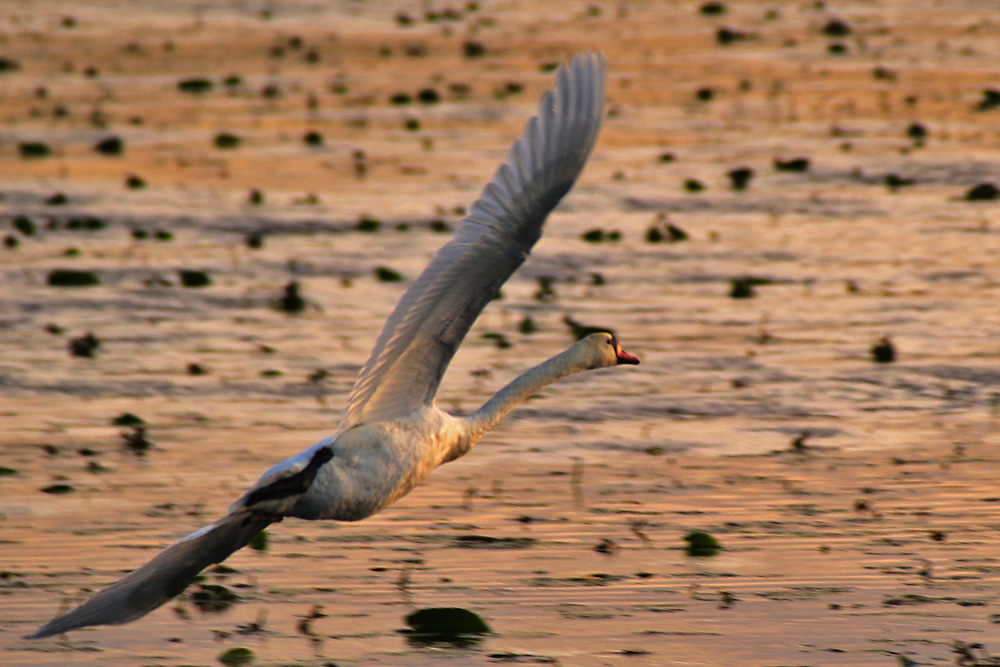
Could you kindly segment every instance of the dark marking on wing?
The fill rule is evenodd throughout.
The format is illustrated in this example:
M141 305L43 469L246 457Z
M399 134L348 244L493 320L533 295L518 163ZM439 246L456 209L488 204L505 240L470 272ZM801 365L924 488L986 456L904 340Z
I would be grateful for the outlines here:
M326 463L333 458L333 450L327 446L319 449L315 452L310 461L302 470L293 475L279 479L266 486L256 490L249 494L245 504L248 508L259 502L283 498L306 491L312 483L320 468Z

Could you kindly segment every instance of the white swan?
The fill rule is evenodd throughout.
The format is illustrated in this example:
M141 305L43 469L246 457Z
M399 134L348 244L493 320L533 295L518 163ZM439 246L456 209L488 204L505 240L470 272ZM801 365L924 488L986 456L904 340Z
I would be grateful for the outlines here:
M140 568L100 592L79 607L41 627L28 638L42 638L85 626L124 623L141 617L180 593L205 567L220 562L245 545L265 527L286 517L351 521L368 517L407 493L439 465L459 458L519 402L567 374L619 364L638 364L609 333L593 334L517 378L471 415L456 418L435 407L434 396L452 356L484 306L525 258L539 237L544 219L574 184L596 141L603 113L604 61L600 54L578 56L558 72L554 89L543 96L539 109L455 234L406 292L385 325L349 398L339 432L269 470L222 518L176 542Z

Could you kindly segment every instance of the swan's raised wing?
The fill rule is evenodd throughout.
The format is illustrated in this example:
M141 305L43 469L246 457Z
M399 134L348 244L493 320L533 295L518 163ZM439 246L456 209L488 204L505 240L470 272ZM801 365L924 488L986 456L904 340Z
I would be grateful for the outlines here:
M536 116L532 117L527 126L448 244L442 247L425 270L409 288L385 324L349 398L342 427L399 417L432 402L443 374L473 322L502 285L524 261L541 233L541 226L550 212L570 189L583 168L597 137L603 115L604 87L604 60L600 54L579 55L557 73L555 87L543 96Z

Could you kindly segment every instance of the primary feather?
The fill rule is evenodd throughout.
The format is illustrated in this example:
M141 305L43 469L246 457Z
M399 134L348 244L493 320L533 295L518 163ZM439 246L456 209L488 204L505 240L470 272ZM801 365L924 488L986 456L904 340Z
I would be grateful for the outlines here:
M543 221L575 183L595 143L603 115L604 85L604 59L599 53L578 56L558 73L555 88L544 95L538 110L456 232L406 292L384 326L348 400L341 428L403 416L419 407L431 404L445 370L475 319L505 281L522 264L540 235Z

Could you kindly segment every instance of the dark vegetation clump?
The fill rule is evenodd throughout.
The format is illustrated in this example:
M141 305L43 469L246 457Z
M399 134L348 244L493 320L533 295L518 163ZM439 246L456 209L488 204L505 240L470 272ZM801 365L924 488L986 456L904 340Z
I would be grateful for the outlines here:
M260 190L255 188L250 191L248 195L247 202L252 205L260 205L264 203L265 197L264 193Z
M65 205L69 202L68 196L60 192L56 192L51 195L44 200L44 203L49 206L58 206Z
M122 413L122 414L114 418L111 423L116 426L133 426L142 425L146 423L142 418L132 413Z
M245 238L245 242L248 248L256 250L262 248L264 244L264 235L260 232L254 232L249 234Z
M124 141L118 136L109 136L100 141L94 146L94 150L103 155L112 156L117 156L122 154L124 150Z
M596 228L587 231L581 234L581 239L590 243L595 243L620 241L622 237L620 230L605 230L600 228Z
M653 225L648 228L646 234L646 241L650 243L671 242L678 242L688 240L689 236L686 231L672 223L668 222L661 225Z
M89 215L77 215L66 219L64 225L67 230L74 231L99 231L107 228L107 222L102 218Z
M702 15L709 16L718 16L727 13L728 8L723 2L716 2L707 2L701 5L699 11Z
M738 42L752 40L754 37L753 33L724 27L719 27L716 32L716 40L719 45L724 46L728 46Z
M196 362L192 362L187 365L186 369L189 375L198 376L207 375L209 371L204 365Z
M227 667L243 667L254 662L256 656L253 650L245 647L233 647L222 652L217 658L219 662Z
M728 171L727 175L730 179L732 189L736 191L745 191L754 175L754 171L750 168L746 167L742 167Z
M355 226L355 229L360 232L371 233L378 231L381 226L381 221L370 217L364 214L358 221Z
M303 141L307 146L318 147L322 146L324 143L324 137L319 131L308 131L303 137Z
M683 184L685 190L691 193L695 193L703 191L705 187L701 182L695 179L686 179Z
M907 137L917 143L921 143L925 141L928 135L928 131L924 125L920 123L914 122L909 125L906 132Z
M178 89L182 92L196 94L205 93L213 89L213 84L211 80L204 78L197 77L195 78L182 79L177 85ZM228 78L227 83L228 86Z
M992 183L985 182L975 186L968 191L965 196L965 200L970 201L992 201L1000 198L1000 189Z
M30 142L21 142L19 145L19 153L22 159L38 159L50 157L52 152L50 147L46 142L32 141Z
M240 145L241 141L240 137L234 134L226 132L220 132L214 138L214 145L219 149L232 149L237 147Z
M695 95L696 99L700 102L709 102L714 98L715 92L711 87L704 87L697 90Z
M25 215L17 215L12 221L13 228L25 236L34 236L37 230L34 221L29 217Z
M988 111L1000 107L1000 89L989 88L983 90L981 99L975 106L976 111Z
M894 346L888 337L883 337L880 341L872 346L870 350L873 361L880 363L890 363L896 361L896 351Z
M146 438L146 426L140 424L130 427L130 429L122 432L121 435L123 442L123 446L130 451L142 455L153 447L153 443Z
M182 285L187 288L199 288L206 287L212 284L211 278L205 271L184 269L179 271L179 275Z
M71 356L86 358L94 358L96 351L101 345L100 340L93 334L89 332L81 336L69 340L67 345Z
M829 37L842 38L851 34L851 28L847 23L839 19L831 19L822 29L823 34Z
M417 97L418 101L423 104L435 104L440 102L440 95L434 88L427 88L419 90Z
M260 552L266 551L269 545L269 534L267 530L262 530L252 538L248 545L252 550Z
M146 187L146 182L143 178L135 174L131 174L126 177L125 184L128 189L142 189Z
M100 279L94 272L85 270L69 269L54 269L47 275L47 285L55 287L88 287L100 285Z
M469 59L483 57L486 53L486 48L482 43L475 41L469 40L464 42L462 48L464 57Z
M15 71L21 68L19 61L13 59L5 56L0 56L0 73L5 73Z
M203 612L220 612L226 610L235 602L239 599L236 593L223 585L215 584L200 584L198 589L191 594L191 602Z
M687 545L685 549L687 555L694 557L706 557L715 555L723 548L717 538L706 532L695 531L689 533L683 538Z
M280 309L289 314L298 314L305 310L307 304L300 292L300 284L296 281L290 281L284 288L282 296L279 302Z
M385 282L400 282L404 280L403 276L396 271L390 268L381 266L375 268L374 273L378 281Z
M778 158L774 158L773 165L775 170L783 172L808 172L810 165L810 161L808 158L801 157L797 158L792 158L785 160Z
M477 635L491 632L490 628L480 616L466 609L455 607L440 607L419 609L407 615L405 621L412 633L422 635L434 635L444 637L463 635Z
M491 340L498 349L508 349L512 346L506 336L501 333L495 332L487 332L482 335L483 340Z
M729 297L736 299L752 298L755 294L754 287L771 284L770 279L751 276L745 276L730 279L730 286Z
M911 186L915 184L915 179L902 177L894 173L889 173L884 178L884 183L889 190L894 192L903 187Z

